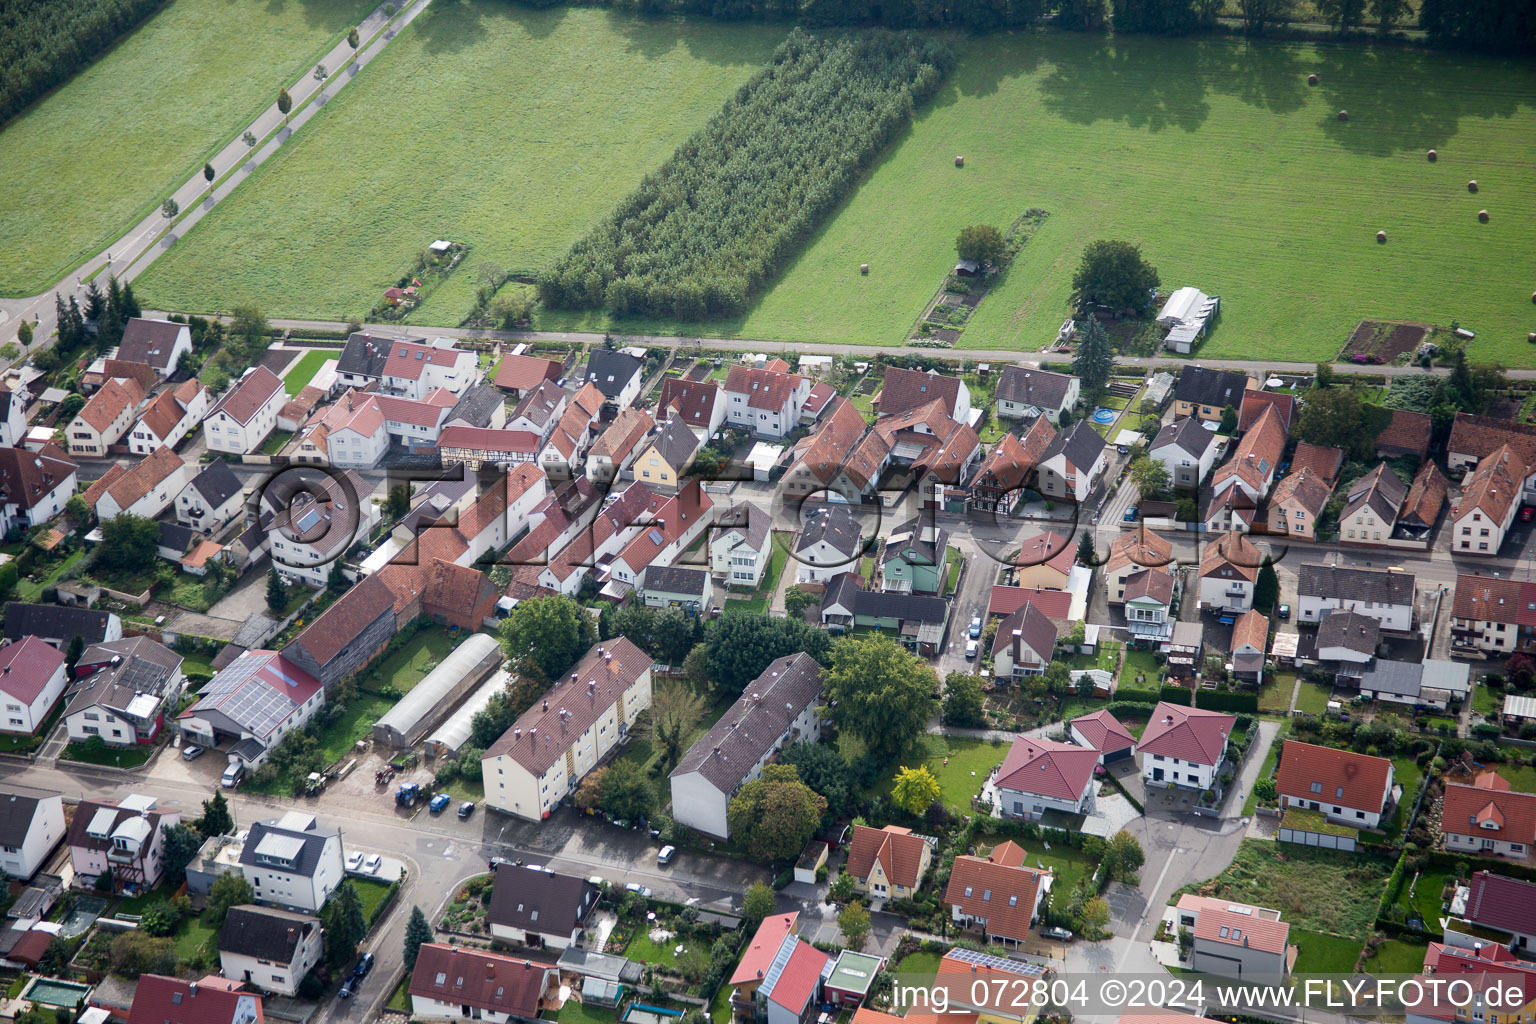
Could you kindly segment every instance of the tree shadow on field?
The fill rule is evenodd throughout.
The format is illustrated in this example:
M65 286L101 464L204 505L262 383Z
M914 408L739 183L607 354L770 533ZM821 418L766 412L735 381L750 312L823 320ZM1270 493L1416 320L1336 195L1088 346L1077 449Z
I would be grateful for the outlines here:
M435 0L411 24L426 52L435 55L457 53L485 38L485 3L481 0ZM509 10L522 10L508 5Z
M279 17L296 6L302 11L307 27L313 29L323 29L334 32L347 27L347 19L354 18L359 21L372 10L371 6L361 11L355 10L354 5L344 0L267 0L266 7L268 16ZM245 7L245 0L226 0L230 7Z
M955 64L937 94L918 113L955 104L960 97L975 98L990 96L998 92L1004 79L1030 77L1041 68L1043 51L1035 34L1010 33L975 42L959 35L944 38L955 52Z
M1198 130L1209 116L1208 85L1198 70L1167 45L1148 46L1139 41L1114 43L1083 37L1084 45L1062 49L1052 71L1040 83L1041 100L1048 111L1075 124L1088 125L1107 120L1156 132L1172 128L1192 133Z
M1395 49L1375 49L1341 46L1320 47L1316 69L1328 107L1320 126L1329 139L1352 153L1382 157L1446 146L1457 135L1462 118L1507 118L1532 105L1530 89L1522 91L1520 77L1530 86L1530 66L1500 60L1457 57ZM1347 109L1350 119L1341 122L1336 114Z
M1186 44L1191 46L1190 54L1201 79L1218 93L1236 98L1251 106L1277 114L1294 113L1305 104L1309 88L1304 80L1310 68L1297 47L1273 43L1220 40L1203 40Z
M790 23L753 21L723 22L701 17L645 16L621 10L605 11L610 31L623 38L628 51L652 60L665 58L681 44L693 60L716 66L748 66L752 74L765 66L776 48L791 31Z

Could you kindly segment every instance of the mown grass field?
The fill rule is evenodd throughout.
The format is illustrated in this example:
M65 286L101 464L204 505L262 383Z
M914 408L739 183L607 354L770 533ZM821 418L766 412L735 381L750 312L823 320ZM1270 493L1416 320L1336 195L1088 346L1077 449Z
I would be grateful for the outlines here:
M0 131L0 256L0 295L27 295L42 291L109 244L275 100L279 86L296 80L325 50L375 6L374 0L268 0L255 4L216 0L174 0L95 63Z
M687 333L796 341L897 344L954 263L953 241L962 226L984 220L1004 227L1030 206L1050 212L1005 281L980 307L961 339L963 347L1035 350L1051 339L1067 311L1070 280L1085 242L1105 236L1140 241L1168 289L1190 283L1222 298L1222 323L1200 355L1310 360L1332 358L1360 318L1459 321L1478 332L1474 356L1536 366L1536 348L1524 342L1532 321L1532 271L1526 227L1536 219L1536 172L1528 142L1536 133L1536 68L1529 63L1327 44L1254 44L1224 39L1110 41L1096 37L1053 33L959 40L960 65L908 134L749 315L731 322L688 325ZM536 327L602 329L604 317L539 312ZM677 324L624 321L622 330L671 333Z
M513 271L533 271L565 250L715 111L763 63L787 30L779 26L724 25L705 21L642 21L604 11L561 7L538 11L496 0L437 0L281 151L135 284L144 301L174 309L214 309L254 302L270 316L363 317L428 244L439 237L468 244L469 256L412 315L419 322L455 325L474 307L477 270L488 261Z

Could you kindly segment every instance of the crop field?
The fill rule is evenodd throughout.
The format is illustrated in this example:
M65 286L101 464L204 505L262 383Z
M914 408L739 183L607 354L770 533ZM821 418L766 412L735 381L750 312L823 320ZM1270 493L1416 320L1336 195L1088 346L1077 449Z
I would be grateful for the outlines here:
M296 80L328 47L375 6L373 0L267 0L256 4L216 0L174 0L105 55L0 132L0 295L23 295L41 292L125 231L275 99L279 85Z
M271 316L348 318L364 315L431 241L441 238L468 244L467 260L411 315L416 322L455 325L474 307L478 267L489 261L514 272L533 272L566 250L708 118L766 59L787 31L783 27L639 20L589 8L533 10L498 0L437 0L286 146L134 285L143 300L162 308L206 310L253 302Z
M1536 319L1527 226L1536 221L1536 169L1529 142L1536 134L1536 66L1514 61L1324 44L1252 44L1234 40L1136 38L1129 42L1054 33L957 40L958 66L906 135L771 290L743 318L688 326L691 335L874 344L897 344L954 262L953 241L963 226L983 220L1004 227L1028 207L1045 208L1049 217L968 324L964 347L1038 350L1066 315L1071 276L1085 243L1101 236L1136 240L1159 269L1165 291L1188 283L1222 297L1222 320L1200 355L1242 357L1257 351L1304 362L1334 357L1361 318L1460 323L1478 332L1473 357L1536 366L1536 347L1524 342ZM603 330L604 315L539 311L536 327ZM623 331L671 333L678 324L624 319Z

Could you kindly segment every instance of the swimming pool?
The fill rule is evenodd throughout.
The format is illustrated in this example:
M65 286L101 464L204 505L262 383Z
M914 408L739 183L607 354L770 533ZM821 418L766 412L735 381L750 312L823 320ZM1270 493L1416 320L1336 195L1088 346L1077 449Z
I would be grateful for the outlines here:
M1107 424L1113 422L1117 415L1117 411L1112 409L1102 407L1095 410L1092 415L1093 421L1103 424Z
M91 992L91 986L84 984L45 978L36 978L23 993L21 998L36 1004L56 1007L75 1008L83 1004Z

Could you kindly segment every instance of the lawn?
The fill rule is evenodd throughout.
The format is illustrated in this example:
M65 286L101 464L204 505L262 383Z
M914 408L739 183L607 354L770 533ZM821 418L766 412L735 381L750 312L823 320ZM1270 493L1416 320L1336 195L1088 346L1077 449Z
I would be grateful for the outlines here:
M359 683L371 691L390 685L402 696L409 691L437 666L462 640L466 634L462 634L456 639L440 628L429 627L420 631L411 641L368 672L366 679Z
M1134 684L1138 686L1144 685L1135 681L1138 674L1146 674L1146 685L1153 685L1159 683L1165 675L1165 670L1158 662L1153 652L1135 649L1126 649L1121 682L1126 685Z
M1422 972L1427 949L1426 945L1398 939L1391 939L1378 946L1373 954L1363 965L1365 972L1373 974L1416 974Z
M457 324L473 308L478 270L489 263L514 272L531 273L564 251L663 161L761 65L786 33L786 27L668 19L642 20L607 11L565 7L536 10L495 0L454 0L433 4L279 153L134 284L143 302L163 308L207 310L254 302L269 315L347 317L364 315L432 240L444 237L470 246L464 263L435 289L411 318L423 323Z
M676 964L674 948L678 943L675 938L659 943L652 940L646 931L638 929L624 954L629 960L670 967Z
M1097 646L1095 654L1091 655L1077 654L1067 656L1065 659L1073 670L1087 669L1099 669L1113 674L1118 664L1119 655L1123 645L1118 641L1103 640Z
M722 613L768 614L770 603L789 556L788 548L778 543L770 543L770 564L757 590L740 597L728 597L722 608Z
M925 765L940 783L940 798L948 808L969 814L972 796L976 796L993 769L1003 761L1008 751L1007 745L984 741L924 735L919 740L922 755L914 761L914 754L910 753L898 761L910 767ZM895 771L882 785L882 791L888 792L894 781Z
M1494 692L1485 684L1480 681L1474 684L1472 695L1473 710L1487 718L1491 719L1500 713L1502 708L1503 694Z
M1316 715L1323 715L1327 709L1327 705L1332 693L1333 687L1304 680L1297 695L1297 710Z
M1379 901L1392 865L1383 859L1361 854L1343 858L1338 852L1245 838L1228 868L1213 880L1184 887L1180 892L1193 892L1276 909L1294 929L1335 933L1363 941L1371 927Z
M1259 706L1261 712L1277 714L1289 714L1290 702L1296 680L1295 672L1289 673L1275 673L1268 676L1261 689L1259 696Z
M905 983L916 984L930 981L936 976L942 954L918 951L909 954L892 968L893 973Z
M566 1000L557 1013L552 1016L563 1024L614 1024L616 1017L616 1010L594 1006L590 1007L576 999L572 998Z
M1363 939L1346 938L1292 928L1289 940L1299 948L1293 972L1298 979L1323 974L1348 974L1352 972L1364 943Z
M276 99L278 85L293 83L342 35L375 6L375 0L267 0L255 5L218 0L174 0L104 55L0 132L0 179L7 183L0 207L0 294L12 296L41 292L120 235Z
M1167 289L1190 283L1222 298L1223 322L1198 354L1249 359L1255 351L1304 362L1333 357L1361 317L1380 315L1444 323L1456 318L1479 333L1477 357L1510 365L1536 365L1536 349L1525 344L1531 294L1526 226L1536 220L1536 166L1526 158L1536 130L1536 67L1524 61L1322 44L1257 43L1232 39L1115 39L1049 31L956 40L960 61L949 80L863 185L745 318L685 327L689 335L891 345L903 336L954 262L953 240L965 225L983 221L1003 227L1032 206L1050 212L1003 282L980 306L958 344L964 348L1035 350L1051 339L1068 310L1071 278L1087 240L1120 237L1142 243ZM604 330L605 317L538 312L535 327ZM625 320L622 331L672 334L678 324ZM1201 245L1186 245L1190 224L1200 224ZM1475 197L1464 186L1474 177L1485 184ZM1491 223L1478 224L1479 208L1490 208ZM1376 230L1387 230L1391 243L1377 245Z
M198 953L217 933L213 925L199 914L186 919L179 925L173 936L177 956L183 960L188 960ZM174 890L163 884L141 895L121 898L112 912L119 914L142 916L156 906L170 902L175 894Z
M387 880L351 878L361 900L363 917L365 922L370 921L376 909L382 901L394 879Z
M16 589L19 600L35 602L39 599L43 589L56 585L58 579L64 572L85 556L86 550L81 548L50 567L48 571L40 581L34 582L24 577L18 580Z
M282 449L293 437L293 432L281 430L273 430L265 439L258 449L259 454L270 455L277 455Z
M294 396L307 386L324 363L329 360L338 358L338 353L333 350L322 349L307 353L296 362L283 379L285 390L289 396Z
M1410 918L1417 917L1429 930L1440 931L1439 919L1444 912L1442 894L1455 876L1454 869L1438 867L1422 873L1416 879L1411 875L1405 877L1397 902L1403 906Z
M1507 762L1496 766L1497 772L1509 782L1513 791L1527 793L1536 793L1536 768L1529 765L1514 766Z
M401 1013L408 1016L412 1012L413 1004L409 994L410 978L408 973L401 978L386 1004L387 1008Z
M141 765L148 761L156 749L155 745L136 745L132 747L107 747L93 750L82 742L70 742L58 756L62 759L112 767L131 768Z
M1064 900L1079 881L1092 875L1099 865L1079 849L1062 844L1053 844L1050 850L1046 850L1040 842L1024 842L1029 865L1037 867L1042 864L1056 875L1051 891Z
M1383 830L1390 838L1394 838L1400 834L1407 814L1412 807L1423 773L1412 757L1406 756L1392 757L1394 782L1402 786L1402 797L1394 812L1392 820L1383 826Z

